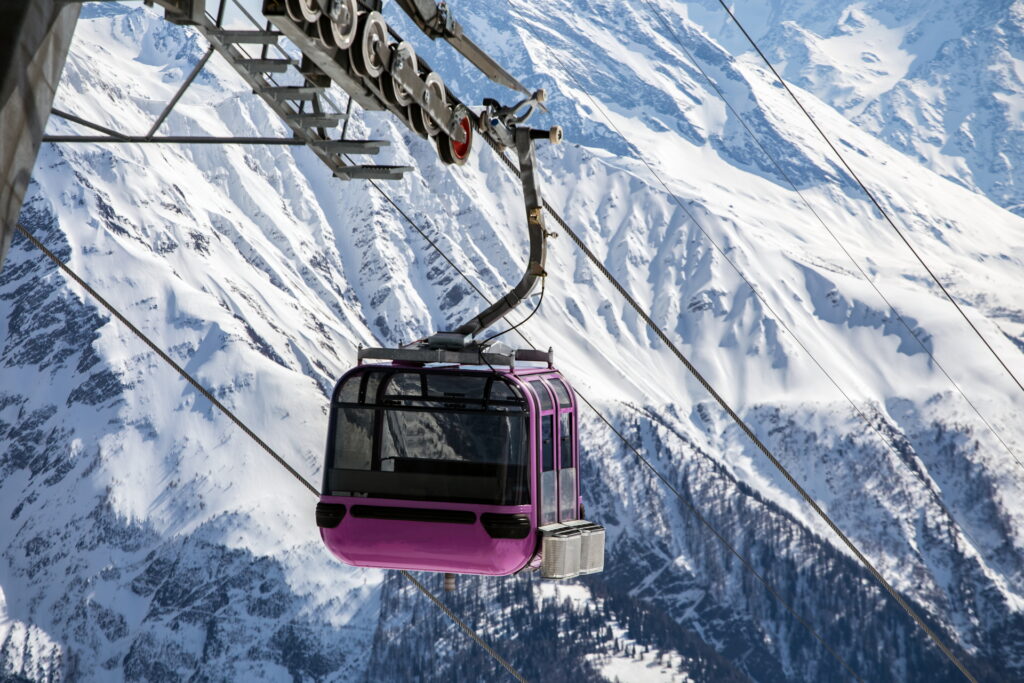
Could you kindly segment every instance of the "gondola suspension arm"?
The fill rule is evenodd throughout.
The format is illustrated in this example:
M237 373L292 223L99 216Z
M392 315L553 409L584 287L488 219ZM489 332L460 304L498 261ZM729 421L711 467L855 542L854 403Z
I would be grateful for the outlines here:
M547 234L543 217L543 199L541 193L535 151L535 140L546 139L555 145L562 141L562 129L558 125L546 130L527 127L525 122L537 107L541 107L547 96L542 88L520 102L507 107L492 99L484 100L484 109L476 120L480 132L501 146L515 146L519 162L530 246L528 261L522 278L511 290L472 319L452 331L436 333L426 340L427 348L457 350L469 349L476 342L475 336L505 316L530 295L539 278L545 277L546 242Z
M555 139L559 134L544 130L533 129L518 125L514 130L513 137L519 161L530 244L528 262L522 278L511 290L471 320L456 329L454 334L461 335L468 341L506 315L530 295L540 278L545 276L546 244L547 233L543 217L543 200L539 186L534 141L539 138Z

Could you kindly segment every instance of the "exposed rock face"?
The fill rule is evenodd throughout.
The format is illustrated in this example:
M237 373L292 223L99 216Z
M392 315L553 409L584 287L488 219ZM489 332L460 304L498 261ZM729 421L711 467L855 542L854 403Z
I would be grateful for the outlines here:
M642 4L545 1L526 4L479 3L456 8L467 29L526 82L550 89L551 121L564 125L570 144L541 150L546 196L852 540L982 680L1024 677L1024 465L1023 397L804 124L795 121L791 103L747 54L711 3L661 3L675 36ZM400 575L341 566L322 549L312 518L314 497L21 237L15 237L0 277L0 676L14 680L495 680L503 671ZM385 190L471 280L466 282L368 183L335 181L310 153L277 148L44 145L21 222L312 482L319 482L328 394L360 344L399 344L460 322L494 298L519 274L527 240L516 182L485 148L463 169L444 169L428 145L381 115L357 113L348 134L395 141L388 155L419 170ZM587 514L609 528L607 572L571 582L463 577L445 600L530 680L839 680L854 672L864 680L957 680L959 675L574 247L553 239L544 305L523 331L538 346L552 345L570 379L650 462L650 468L585 407L582 474ZM811 107L1016 375L1024 378L1024 225L1015 188L1013 102L1024 96L1012 72L1020 3L910 3L898 12L870 2L836 8L778 0L750 20ZM143 7L89 6L84 11L56 106L113 128L144 132L205 49L201 39ZM171 134L285 135L274 117L216 57L164 125ZM418 49L469 102L497 93L442 46L417 40ZM730 102L728 110L676 41L678 37ZM998 164L988 145L1006 148L1009 167L982 172L980 163ZM842 51L856 40L865 45L857 61ZM421 576L431 589L441 593L440 577Z

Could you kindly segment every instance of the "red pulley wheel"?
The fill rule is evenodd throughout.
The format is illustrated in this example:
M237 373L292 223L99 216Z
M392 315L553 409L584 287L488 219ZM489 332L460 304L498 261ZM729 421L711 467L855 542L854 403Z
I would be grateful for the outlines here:
M469 117L465 116L458 123L465 133L465 142L452 141L452 149L456 157L463 161L468 157L471 146L471 140L472 132Z
M471 121L467 112L463 111L458 119L458 124L465 133L465 142L459 142L444 132L440 132L436 137L439 156L445 164L463 165L469 157L472 146L473 134Z

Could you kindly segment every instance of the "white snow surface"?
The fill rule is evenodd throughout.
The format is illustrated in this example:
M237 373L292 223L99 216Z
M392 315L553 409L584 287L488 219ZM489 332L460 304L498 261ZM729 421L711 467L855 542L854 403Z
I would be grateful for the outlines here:
M1006 657L1008 670L1024 672L995 639L992 613L1019 625L1024 605L1024 396L754 56L706 1L657 5L735 109L728 108L644 3L516 1L452 4L468 30L527 84L548 87L552 113L544 122L564 125L568 143L539 151L547 199L878 569L965 650L978 657ZM0 540L0 671L32 680L186 678L202 668L220 678L390 678L369 668L382 627L383 572L341 566L322 547L312 519L313 495L25 241L15 241L0 282ZM332 383L353 362L357 345L400 344L459 323L485 303L366 181L338 182L309 151L278 146L42 145L24 221L81 276L317 487ZM1020 39L976 71L980 85L938 78L939 57L963 25L966 40L983 41L987 15L979 1L942 19L947 3L801 2L738 3L802 100L1012 373L1024 379L1024 224L1014 179L1022 147L1015 142L1003 167L988 151L991 139L1024 129ZM582 394L623 429L670 479L710 481L695 505L726 509L739 499L786 525L799 563L821 562L812 548L849 552L565 235L550 241L544 304L523 330L534 346L555 348L558 364ZM481 143L465 168L443 167L429 145L384 115L356 111L349 136L393 140L386 159L417 170L383 187L490 299L518 278L527 245L517 182ZM205 49L202 39L134 3L85 9L54 106L118 131L144 133ZM703 577L684 509L589 412L583 439L596 498L587 510L609 528L609 558L644 534L658 539L657 560L628 578L630 595L657 602L732 662L713 626L689 615L706 595L699 587L666 594L668 577ZM195 558L197 576L211 567L272 569L272 616L216 602L217 620L180 622L173 599L162 604L135 579L155 558ZM286 129L216 55L164 124L161 135L287 135ZM342 636L348 658L340 669L294 669L237 649L211 650L210 629L222 628L238 640L275 644L288 623L327 624ZM594 653L595 671L608 680L698 680L680 651L645 656ZM452 88L474 101L497 90L452 57L451 50L413 37ZM1006 132L949 120L978 121L988 110L968 114L970 87L982 87L1006 113ZM590 583L554 588L535 584L539 600L595 601ZM141 634L161 642L159 671L135 667ZM723 572L716 598L742 612L738 580ZM802 679L808 662L779 651L779 677ZM998 25L1021 26L1022 3L1003 2ZM736 111L780 162L795 190L741 126ZM54 116L48 133L88 132ZM787 634L766 622L761 648ZM772 679L749 664L736 663L748 677ZM385 8L404 35L415 32ZM310 635L306 649L327 648Z

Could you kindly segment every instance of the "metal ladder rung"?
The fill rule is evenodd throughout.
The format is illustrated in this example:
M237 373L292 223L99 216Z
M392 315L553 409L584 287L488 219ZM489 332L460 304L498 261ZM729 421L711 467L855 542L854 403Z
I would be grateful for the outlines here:
M270 96L282 101L313 100L322 89L321 88L305 86L270 86L258 89L258 94Z
M300 127L313 128L334 128L337 124L347 116L343 113L327 114L290 114L285 117L287 121Z
M293 62L287 59L241 59L234 62L240 67L245 69L254 74L261 73L284 73Z
M377 154L381 148L392 144L387 140L325 140L311 142L309 145L327 153L346 154Z
M408 166L361 165L363 166L348 166L336 172L334 176L344 179L367 179L398 180L402 179L405 173L411 172L413 168Z
M216 30L209 33L225 44L258 44L271 45L277 43L278 38L282 36L281 32L250 30Z

